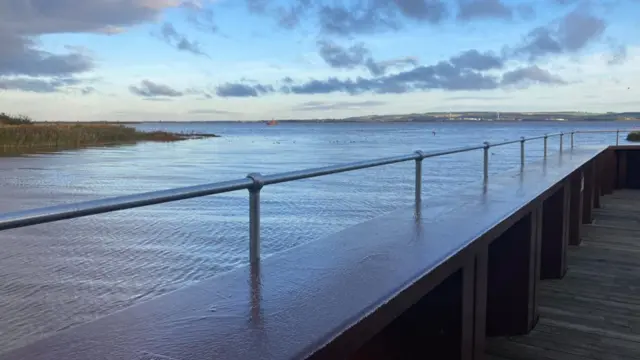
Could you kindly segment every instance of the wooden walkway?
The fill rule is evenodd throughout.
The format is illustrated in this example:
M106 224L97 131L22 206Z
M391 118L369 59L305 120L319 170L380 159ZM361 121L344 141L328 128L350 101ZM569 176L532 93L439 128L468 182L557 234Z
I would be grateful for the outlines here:
M596 359L601 360L625 360L640 359L640 190L618 190L613 195L603 196L601 209L594 209L595 222L582 226L583 243L578 247L570 247L568 257L569 271L563 280L542 280L539 293L540 321L529 335L505 338L492 338L487 340L487 360L518 360L541 359L568 360Z

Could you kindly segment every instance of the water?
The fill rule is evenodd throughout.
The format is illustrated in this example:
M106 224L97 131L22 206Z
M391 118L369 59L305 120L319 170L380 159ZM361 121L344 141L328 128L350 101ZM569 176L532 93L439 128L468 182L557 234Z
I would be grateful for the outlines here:
M130 305L231 269L248 261L248 193L241 191L231 193L2 232L0 236L0 352L30 342L59 330L94 319ZM272 173L409 153L418 149L433 150L501 141L562 131L637 127L640 123L464 123L389 123L281 124L271 127L260 124L142 124L139 128L218 133L224 137L171 143L147 143L118 147L96 148L45 154L0 158L0 212L17 210L239 178L251 172ZM414 164L410 162L266 187L262 192L262 255L266 256L305 242L319 239L346 227L413 203ZM456 188L482 179L482 150L424 160L424 198L454 192ZM519 165L519 144L491 149L490 174L498 173ZM576 135L576 145L615 143L615 134ZM541 140L527 145L526 161L534 161L542 156ZM549 151L558 151L558 138L549 139ZM565 136L565 146L569 147L569 136Z

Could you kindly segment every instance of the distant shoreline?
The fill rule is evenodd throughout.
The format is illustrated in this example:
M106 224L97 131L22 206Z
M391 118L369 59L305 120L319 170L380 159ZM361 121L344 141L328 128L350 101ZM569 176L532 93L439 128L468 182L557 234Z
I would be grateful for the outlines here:
M602 113L558 112L462 112L457 113L432 112L428 113L385 115L374 115L344 118L288 119L275 119L275 123L403 123L407 122L418 123L434 123L475 122L479 123L490 122L584 122L605 121L609 122L620 121L640 121L640 112ZM75 122L81 124L94 124L98 123L132 125L138 124L161 123L165 124L204 123L259 123L266 124L268 120L236 120L178 121L174 120L170 121L156 120L152 121L101 121ZM50 122L53 123L68 124L68 122Z
M526 122L549 123L604 122L621 122L640 121L640 117L636 119L621 120L599 119L552 120L447 120L383 120L298 120L277 120L278 123L515 123ZM83 122L79 124L94 124L98 123L111 124L131 125L142 124L204 124L208 123L225 124L265 124L265 120L192 120L178 121L180 120L170 121L157 120L153 121L146 121L124 122L109 121Z

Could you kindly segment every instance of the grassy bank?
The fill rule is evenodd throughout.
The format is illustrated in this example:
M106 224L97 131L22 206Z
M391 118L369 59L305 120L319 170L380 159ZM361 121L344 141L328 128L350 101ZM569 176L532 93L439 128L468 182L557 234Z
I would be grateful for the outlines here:
M92 124L34 123L27 117L22 116L17 117L0 114L0 146L21 148L38 147L76 147L96 145L133 143L144 141L170 142L196 138L217 137L213 134L196 134L174 133L161 131L149 132L138 131L134 128L122 125L99 123L101 124Z

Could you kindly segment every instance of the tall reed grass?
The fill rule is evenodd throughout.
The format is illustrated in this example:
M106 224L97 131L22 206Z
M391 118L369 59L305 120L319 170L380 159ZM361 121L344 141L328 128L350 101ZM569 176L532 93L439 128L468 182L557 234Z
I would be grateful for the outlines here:
M0 146L23 147L36 147L81 146L138 142L139 141L161 141L166 142L183 140L191 137L185 135L159 131L155 132L140 132L133 128L120 125L102 124L58 124L0 125Z

